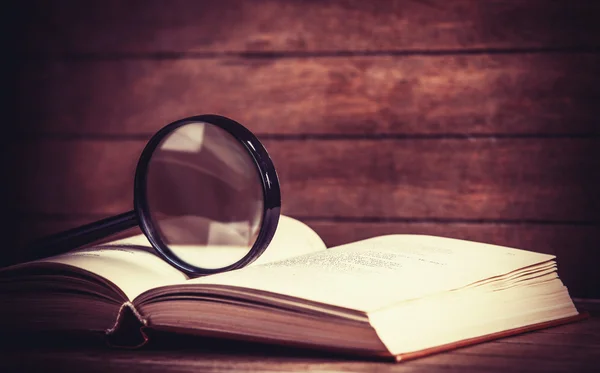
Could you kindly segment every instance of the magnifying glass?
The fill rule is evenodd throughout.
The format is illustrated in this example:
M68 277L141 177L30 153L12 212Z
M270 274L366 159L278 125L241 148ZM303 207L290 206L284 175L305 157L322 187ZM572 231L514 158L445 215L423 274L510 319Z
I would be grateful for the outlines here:
M200 115L179 120L165 126L152 137L144 149L137 165L134 182L134 210L44 238L34 245L35 252L48 256L66 252L138 225L160 257L178 269L191 276L205 275L244 267L259 257L264 251L273 237L279 220L281 201L279 184L273 163L264 147L250 131L236 121L217 115Z

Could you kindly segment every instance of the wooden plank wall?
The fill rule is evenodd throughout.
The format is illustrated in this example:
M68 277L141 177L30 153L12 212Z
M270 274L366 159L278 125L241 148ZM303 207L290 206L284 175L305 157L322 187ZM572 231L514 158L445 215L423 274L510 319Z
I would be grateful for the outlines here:
M330 246L386 233L425 233L477 240L557 254L560 273L575 297L599 297L600 126L597 111L600 94L600 3L532 0L328 1L120 1L22 1L15 9L14 35L18 35L12 75L16 140L9 145L11 229L15 243L130 209L132 202L132 179L136 160L146 140L163 125L188 115L215 112L238 120L257 134L272 155L281 178L284 213L302 219L317 230ZM17 257L18 251L11 246L5 258Z

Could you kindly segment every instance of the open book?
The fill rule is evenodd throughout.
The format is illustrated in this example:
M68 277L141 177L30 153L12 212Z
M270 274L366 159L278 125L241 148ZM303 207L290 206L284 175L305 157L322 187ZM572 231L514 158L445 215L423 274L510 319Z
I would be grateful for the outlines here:
M417 235L395 235L381 236L328 249L316 233L303 223L282 215L275 237L262 257L248 267L220 274L190 279L153 254L144 236L138 236L0 270L0 330L30 330L99 331L110 334L118 330L126 312L134 315L142 330L172 331L213 337L242 339L367 355L391 357L400 360L577 319L578 315L566 288L558 277L555 256L499 246L441 237Z

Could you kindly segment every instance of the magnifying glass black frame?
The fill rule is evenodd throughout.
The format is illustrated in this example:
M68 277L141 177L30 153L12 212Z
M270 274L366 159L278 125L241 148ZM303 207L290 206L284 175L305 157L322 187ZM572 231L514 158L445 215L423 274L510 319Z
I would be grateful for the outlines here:
M33 247L34 255L43 252L48 256L63 253L139 225L142 231L159 255L170 264L190 276L200 276L242 268L257 259L268 246L276 230L280 216L281 196L278 178L272 161L263 145L249 130L234 120L219 115L207 114L185 118L166 125L153 136L144 148L137 165L134 182L134 210L47 237ZM253 160L262 185L264 201L263 208L262 223L256 240L247 254L235 263L221 268L204 268L191 265L182 260L170 250L153 224L147 200L147 178L149 166L152 156L162 140L178 128L184 125L201 122L216 126L226 131L242 144Z

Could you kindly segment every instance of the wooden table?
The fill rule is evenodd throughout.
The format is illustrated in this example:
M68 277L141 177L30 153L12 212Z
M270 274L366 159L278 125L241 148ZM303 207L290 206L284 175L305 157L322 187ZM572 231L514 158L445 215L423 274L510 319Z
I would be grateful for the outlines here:
M291 372L301 371L324 372L348 371L355 372L499 372L600 372L600 315L594 312L591 318L580 322L469 347L416 360L397 364L387 362L358 360L351 357L325 355L314 352L244 343L234 343L227 341L209 341L197 338L183 339L179 336L164 336L160 344L139 350L121 350L111 349L94 341L66 340L29 340L23 343L3 343L0 355L0 372L26 371L111 372L217 372L230 371L243 372L266 371Z

